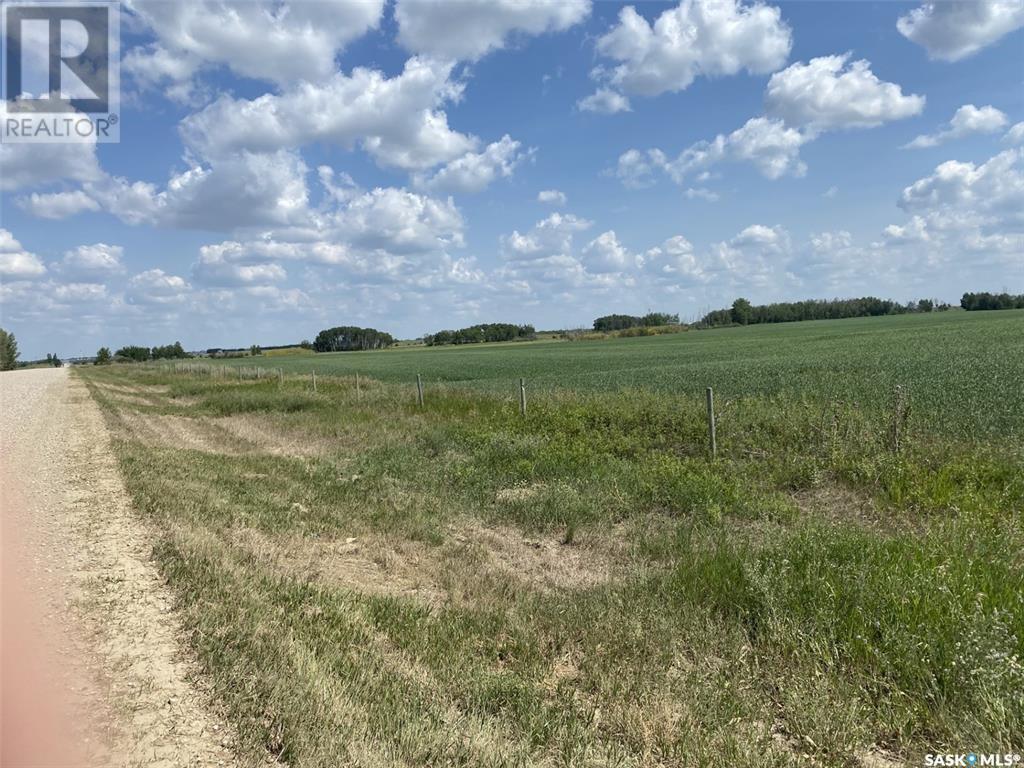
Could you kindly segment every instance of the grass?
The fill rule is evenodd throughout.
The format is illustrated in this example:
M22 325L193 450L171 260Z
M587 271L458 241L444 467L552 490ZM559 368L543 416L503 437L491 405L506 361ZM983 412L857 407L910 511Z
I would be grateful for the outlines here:
M888 406L768 388L719 401L719 458L707 459L703 396L654 388L533 390L524 420L513 396L489 391L509 370L506 356L487 349L381 352L377 366L415 356L424 368L465 354L478 367L477 387L431 387L420 410L406 382L321 376L314 394L307 378L286 376L284 383L132 367L80 371L108 418L128 490L159 533L155 554L178 596L192 642L254 761L266 749L294 766L767 766L920 764L926 751L1024 751L1024 458L1012 440L956 439L938 427L911 387L911 416L894 452ZM879 326L889 350L977 334L974 356L999 358L1020 376L1019 350L996 319ZM709 340L788 369L786 354L806 357L813 336L751 329L686 335L725 369L743 369ZM578 344L534 345L517 362L546 357L553 365L593 366L596 353ZM860 322L816 326L845 357L874 350ZM1004 387L1000 419L1021 413L1021 388ZM620 358L651 354L601 342L613 376ZM870 381L903 379L901 360L894 371L859 367ZM678 337L623 342L672 350ZM957 387L960 366L943 365L946 387ZM972 415L949 415L940 425L971 423Z
M1023 439L1024 407L1020 398L1008 397L1024 369L1024 310L987 312L955 312L770 325L700 331L644 338L570 342L546 341L435 348L413 347L380 352L320 354L272 362L291 373L360 374L388 382L409 384L420 372L429 386L451 384L499 393L512 393L520 377L525 377L531 391L571 390L594 393L637 388L663 393L698 395L709 385L724 397L779 396L825 402L836 399L867 409L884 408L896 383L912 392L915 411L934 431L967 440ZM228 365L252 365L244 359L222 361Z

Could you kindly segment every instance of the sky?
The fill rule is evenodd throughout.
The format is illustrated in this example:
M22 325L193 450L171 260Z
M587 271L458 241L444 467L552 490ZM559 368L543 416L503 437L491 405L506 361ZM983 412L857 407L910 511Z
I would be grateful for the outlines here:
M627 4L573 0L127 1L121 4L120 142L0 146L0 325L16 335L23 358L89 355L102 345L183 343L188 349L295 343L336 325L372 326L405 338L481 322L531 323L539 329L585 327L601 314L667 311L691 320L742 295L755 302L862 296L957 301L965 290L1024 290L1024 2L753 2L714 0Z

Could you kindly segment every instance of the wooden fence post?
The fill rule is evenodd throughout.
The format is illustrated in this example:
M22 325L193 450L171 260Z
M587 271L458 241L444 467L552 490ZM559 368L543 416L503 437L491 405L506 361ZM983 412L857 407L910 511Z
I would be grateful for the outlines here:
M519 381L520 397L520 409L521 415L525 417L527 408L526 403L526 395L525 380L521 377Z
M314 369L312 372L312 385L314 393L316 393L317 389L316 374Z
M283 386L283 382L284 378L283 373L283 368L279 368L279 387Z
M709 436L709 446L711 458L714 459L717 453L716 430L713 389L709 386L706 390L707 409L707 413Z
M424 398L422 380L421 375L417 374L416 378L417 388L417 402L420 407L423 407L424 403Z

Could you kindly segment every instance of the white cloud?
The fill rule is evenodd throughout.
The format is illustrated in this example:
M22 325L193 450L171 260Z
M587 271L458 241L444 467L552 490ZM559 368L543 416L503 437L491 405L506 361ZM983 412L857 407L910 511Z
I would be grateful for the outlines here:
M538 202L555 206L563 206L567 204L567 196L561 191L553 189L539 191L537 198Z
M1024 5L1018 0L944 0L937 2L927 2L898 19L897 28L902 35L925 48L930 58L951 61L956 61L972 55L1011 32L1024 26Z
M330 0L278 2L267 0L196 0L192 2L167 2L163 0L133 0L127 4L130 10L150 28L158 39L157 44L129 51L125 60L125 70L147 85L162 81L183 82L205 64L226 66L239 75L279 83L322 80L335 72L335 57L346 45L378 26L385 0Z
M1024 143L1024 121L1017 123L1011 127L1003 137L1003 141L1012 144L1017 144Z
M752 74L763 74L774 71L785 63L792 45L790 28L783 21L778 8L759 3L747 4L733 0L682 0L678 5L659 14L652 25L631 6L621 9L617 24L597 41L597 49L600 54L617 62L609 71L599 67L594 73L596 78L625 93L651 96L684 90L699 76L711 77L733 75L745 70Z
M801 177L806 173L806 165L800 160L799 149L812 138L795 128L787 127L782 121L759 117L750 120L740 128L728 135L720 134L713 140L697 142L670 161L662 150L654 149L643 153L635 149L627 150L618 160L615 175L628 187L642 187L652 182L656 171L664 172L680 185L689 177L722 162L750 162L768 179L777 179L786 175Z
M98 277L106 277L123 271L122 258L124 249L120 246L97 243L92 245L83 245L71 250L66 251L60 264L60 270L61 274L79 278Z
M9 230L0 227L0 276L10 279L18 280L38 277L46 272L46 267L36 255L25 250Z
M719 194L705 188L698 187L696 188L688 188L683 192L688 199L700 199L709 202L716 202L719 198Z
M97 211L101 208L98 203L81 189L68 192L46 193L33 193L28 197L20 198L17 204L37 217L49 219L62 219L86 211Z
M425 189L470 193L474 193L482 191L498 178L509 178L527 154L520 151L521 144L506 134L500 141L492 143L479 152L470 152L448 163L430 176L416 176L415 184Z
M937 133L928 135L919 135L905 147L909 148L926 148L933 147L952 139L961 138L973 133L995 133L1003 129L1008 124L1008 118L1003 112L990 105L979 108L972 104L966 104L957 109L947 128Z
M924 109L925 97L917 95L904 95L899 85L879 80L872 72L868 60L849 61L850 53L811 59L807 64L797 63L772 76L767 86L765 98L767 115L780 118L791 126L803 127L812 132L855 127L872 127L919 114Z
M766 178L777 179L786 176L800 177L806 174L807 166L800 158L800 149L824 131L856 127L870 127L919 113L923 108L924 96L903 96L898 85L878 81L866 61L855 61L847 68L848 55L814 58L807 64L797 63L772 76L766 90L767 115L750 119L743 126L729 134L719 134L713 140L696 142L671 161L661 149L652 149L644 153L634 148L620 155L615 173L627 187L642 187L652 182L656 172L664 172L680 185L690 175L722 162L745 162L753 164Z
M927 212L944 216L946 220L961 222L967 220L984 223L1021 224L1024 219L1024 151L1011 149L1000 153L979 166L969 162L948 161L938 165L933 174L914 183L904 189L899 202L900 207L911 213Z
M193 265L192 274L196 281L203 284L217 286L244 286L263 285L285 280L288 274L281 265L274 263L240 263L224 257L232 252L224 247L214 246L205 246L200 249L200 259Z
M628 98L617 92L607 88L599 88L592 94L579 100L576 106L582 111L593 112L603 114L613 114L624 111L631 111L631 106Z
M932 174L904 188L898 205L911 216L907 223L887 226L883 232L885 243L917 249L917 258L932 269L964 269L965 275L974 269L992 268L1002 275L1009 270L1024 273L1024 150L1010 149L996 155L983 163L948 161L940 164Z
M130 224L150 224L156 226L226 231L241 227L282 225L302 222L308 213L308 191L305 180L307 169L298 152L280 151L273 153L241 152L219 158L208 164L195 164L187 170L171 177L163 190L147 182L130 182L121 178L108 177L99 182L85 184L85 191L105 209Z
M41 186L66 179L79 182L98 179L102 176L96 157L95 137L82 138L74 137L71 141L63 143L0 143L0 191L8 191ZM0 121L8 117L6 101L0 103Z
M411 51L447 59L477 59L494 50L505 47L510 36L517 34L535 35L566 30L586 18L590 11L590 0L462 0L456 3L449 0L397 0L394 13L398 26L398 41Z
M329 231L358 248L371 250L378 249L395 254L432 252L451 247L460 247L464 244L463 235L464 221L452 199L441 200L395 188L377 188L352 200L350 204L329 218Z
M613 230L608 230L589 242L582 252L582 262L587 271L593 273L605 273L626 271L636 265L637 257L629 252L618 240L616 234Z
M417 58L408 59L401 74L390 79L379 71L357 66L349 76L339 72L321 84L303 83L280 94L266 94L250 101L223 96L203 110L186 118L180 126L185 143L209 158L244 150L267 152L323 141L350 149L359 145L383 165L419 171L454 159L476 149L477 139L451 130L441 104L461 98L462 86L448 81L453 65Z
M127 300L133 304L152 304L165 305L183 303L187 298L190 287L183 277L167 273L160 269L150 269L133 276L128 282L126 293Z
M501 238L506 256L512 260L525 261L544 259L556 256L567 256L572 252L573 238L576 233L586 231L593 223L572 214L561 214L556 212L539 222L525 234L521 234L515 229L510 236Z
M661 245L648 249L642 257L642 265L645 271L657 279L674 283L689 282L703 282L706 277L703 266L694 249L693 245L681 234L665 240Z

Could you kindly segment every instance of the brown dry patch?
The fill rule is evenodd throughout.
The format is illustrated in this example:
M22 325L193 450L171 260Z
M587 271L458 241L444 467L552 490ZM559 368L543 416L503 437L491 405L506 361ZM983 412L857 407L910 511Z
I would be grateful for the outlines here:
M543 590L564 589L583 589L609 582L615 573L616 563L608 548L599 545L598 541L564 544L555 537L529 537L514 528L499 526L491 527L472 522L453 530L453 540L464 547L478 550L483 556L484 567L492 569Z
M408 541L389 541L376 537L357 538L353 537L336 540L312 540L299 537L272 538L249 528L233 531L232 542L277 572L296 578L368 594L413 598L435 608L445 601L445 593L431 576L437 572L439 561L436 553L429 552L428 546Z
M151 447L163 447L233 455L244 453L246 446L205 419L163 414L135 413L125 415L124 422L127 430L144 445Z
M495 497L496 502L501 503L512 503L530 500L535 497L544 490L546 486L541 483L536 483L526 486L515 486L498 490Z
M824 485L795 493L792 497L799 510L807 516L839 522L851 522L868 527L875 528L879 527L881 519L871 498L844 487L836 485Z
M213 419L212 424L234 438L237 442L251 446L252 451L280 456L311 457L324 455L337 446L337 442L325 437L312 437L299 431L289 430L265 416L250 414L242 414Z

